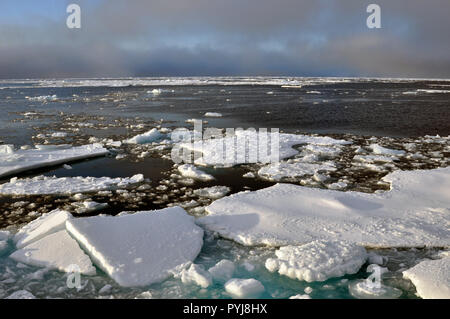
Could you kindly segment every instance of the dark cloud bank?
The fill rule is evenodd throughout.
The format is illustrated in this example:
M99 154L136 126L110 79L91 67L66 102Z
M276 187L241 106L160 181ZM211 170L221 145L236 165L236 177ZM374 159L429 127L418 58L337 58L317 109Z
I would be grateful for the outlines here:
M260 75L422 77L450 78L450 70L450 4L449 0L375 0L371 1L341 0L330 1L320 0L165 0L103 1L94 7L78 0L82 10L82 30L70 30L65 27L65 12L53 19L38 19L25 23L0 23L0 78L131 76ZM382 7L382 29L368 29L365 24L367 5L373 2Z

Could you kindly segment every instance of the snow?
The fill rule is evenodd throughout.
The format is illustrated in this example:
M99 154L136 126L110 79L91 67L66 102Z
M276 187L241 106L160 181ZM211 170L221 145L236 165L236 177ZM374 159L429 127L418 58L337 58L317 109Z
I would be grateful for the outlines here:
M194 194L200 197L204 197L212 199L216 199L221 198L228 194L230 192L230 188L226 186L213 186L211 187L194 190Z
M0 177L11 175L38 168L57 165L78 160L101 156L108 154L108 150L104 148L101 144L92 144L76 147L58 147L52 146L42 147L36 146L36 149L24 150L18 150L11 153L0 152Z
M234 278L236 279L231 279L225 283L225 290L230 294L235 297L240 298L256 298L260 296L265 290L264 286L257 280L252 278L250 279L238 279Z
M141 212L113 217L109 216L100 216L72 219L66 223L66 227L69 232L90 256L93 262L120 285L125 287L144 286L163 281L172 274L178 273L195 259L199 253L203 244L203 230L194 224L194 218L190 216L180 207L172 207L160 210Z
M258 175L262 178L272 181L280 181L286 178L292 178L299 177L307 175L312 175L320 171L335 171L336 168L333 162L323 162L319 164L311 163L294 162L294 163L281 162L264 166L258 171Z
M193 264L187 269L183 269L181 273L181 279L184 284L195 284L203 288L205 288L209 287L212 283L212 275L208 272L200 265Z
M211 274L214 280L218 282L225 282L230 279L231 279L235 270L235 266L233 262L229 260L225 259L224 259L220 261L215 265L208 270L210 274Z
M21 290L14 292L14 293L4 299L36 299L36 297L32 294L26 290Z
M303 280L309 282L320 281L324 281L330 278L339 277L349 274L357 273L368 257L366 251L363 247L357 245L340 241L322 241L318 240L301 246L288 246L282 247L276 251L276 258L270 258L266 260L265 266L271 272L278 271L279 274L287 276L293 279Z
M123 143L130 144L145 144L154 142L162 139L166 135L164 135L157 130L159 129L154 128L153 129L145 133L135 136L132 138L123 141Z
M54 233L64 229L65 227L65 222L72 217L67 211L57 209L45 214L26 225L19 230L15 235L13 239L17 248L22 248L52 233Z
M196 152L202 153L202 164L213 166L222 166L237 165L247 163L270 163L273 155L277 158L274 160L289 158L299 153L293 146L303 144L313 144L317 146L343 145L352 143L344 140L338 140L328 137L288 134L250 130L236 130L234 136L226 136L222 138L208 139L192 142L194 143L181 143L180 147ZM272 155L272 151L280 153Z
M96 269L92 264L90 259L81 249L76 241L68 234L66 230L62 230L46 236L39 240L35 241L28 245L14 252L9 256L15 261L34 266L43 267L50 269L56 269L65 272L71 272L73 269L73 265L78 265L80 274L87 275L96 275Z
M252 192L243 192L231 195L215 201L205 209L210 215L198 219L197 223L214 232L245 245L264 245L279 246L304 244L318 239L331 240L342 240L368 247L446 247L450 245L450 217L444 209L450 205L450 167L431 170L405 171L396 171L386 176L384 180L391 183L391 191L373 194L319 189L287 184L278 184L268 188Z
M403 156L405 153L405 151L400 150L396 150L383 147L378 144L371 144L369 147L372 151L375 154L380 155L399 156Z
M178 167L178 171L180 172L183 177L191 178L195 180L205 181L209 181L214 180L213 176L202 171L191 164L183 164Z
M415 266L403 272L404 278L411 280L415 286L418 294L421 298L428 299L450 299L450 257L446 257L436 260L426 260L421 262Z
M213 112L207 112L203 115L206 117L222 117L222 114L221 113Z
M55 177L39 176L33 178L13 179L8 183L0 184L0 194L15 195L24 195L65 194L71 194L91 192L114 189L118 187L123 187L141 182L145 179L141 173L128 178L117 178L103 177L99 178L91 177L63 177L59 178Z

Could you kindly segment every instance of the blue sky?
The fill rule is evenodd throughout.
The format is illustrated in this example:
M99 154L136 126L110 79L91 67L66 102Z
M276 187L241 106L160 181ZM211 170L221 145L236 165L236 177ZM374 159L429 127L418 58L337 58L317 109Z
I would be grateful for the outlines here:
M0 78L54 77L197 75L259 75L422 77L450 78L450 23L447 14L450 10L450 2L446 0L376 0L372 1L356 0L142 0L39 0L1 0L0 5ZM80 4L82 11L82 29L70 30L65 26L66 6L70 3ZM366 7L373 2L380 4L382 11L382 29L368 29L365 24L367 16Z

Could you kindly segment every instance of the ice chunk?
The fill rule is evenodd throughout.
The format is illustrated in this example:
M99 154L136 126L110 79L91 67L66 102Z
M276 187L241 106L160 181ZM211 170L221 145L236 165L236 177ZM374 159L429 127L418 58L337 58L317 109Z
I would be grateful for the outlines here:
M222 114L221 113L213 112L207 112L203 115L206 117L222 117Z
M418 294L421 298L428 299L450 299L450 257L446 257L438 260L426 260L421 262L415 266L403 272L403 277L412 281L416 288Z
M260 296L265 290L264 286L257 280L252 278L250 279L231 279L225 283L225 290L233 296L239 298L256 298Z
M17 291L5 298L6 299L36 299L36 297L32 294L26 290L21 290Z
M288 184L278 184L268 188L252 192L243 192L225 197L214 202L205 209L210 215L198 219L197 223L225 237L246 245L266 245L279 246L303 244L319 239L342 240L370 247L445 247L450 245L449 227L450 217L443 208L450 206L450 168L419 171L394 171L383 179L391 183L391 191L374 194L317 189Z
M16 174L18 173L43 167L52 166L74 161L87 158L102 156L108 154L108 150L104 148L101 144L92 144L83 146L64 148L54 148L23 150L18 150L11 154L0 152L0 177Z
M374 152L372 153L380 155L399 156L403 156L405 153L405 151L399 150L395 150L383 147L378 144L372 144L368 147Z
M0 185L0 194L17 195L69 194L82 193L114 189L118 187L123 187L144 181L144 176L141 174L137 174L130 178L117 178L103 177L99 178L91 177L63 177L59 178L55 177L39 176L33 178L15 179L7 183Z
M225 259L224 259L220 261L215 265L208 270L211 274L214 280L220 282L225 282L230 279L231 279L235 270L235 266L233 262L229 260Z
M207 181L214 180L214 177L202 171L191 164L183 164L178 167L178 171L180 172L182 176L189 178L196 179L194 180Z
M212 275L208 272L200 265L192 264L189 269L186 269L182 270L181 275L181 279L184 284L188 284L192 283L201 286L202 288L206 288L210 286L212 283Z
M153 128L153 129L145 133L141 134L129 139L123 141L123 143L132 144L142 144L151 143L160 140L165 137L165 135L160 133L156 128Z
M100 203L93 201L83 201L85 202L77 203L73 203L71 204L77 208L75 210L77 214L84 214L93 212L104 209L108 207L108 203Z
M194 218L190 216L180 207L173 207L160 210L142 212L114 217L108 216L100 216L72 219L66 223L67 230L80 244L90 256L94 263L103 270L121 286L143 286L163 281L173 273L177 273L190 264L196 257L200 251L203 244L203 230L194 224Z
M57 209L47 214L45 214L21 228L17 234L13 238L17 248L22 248L48 235L59 231L65 228L65 222L72 217L67 211Z
M92 264L90 259L81 249L76 241L68 234L66 230L62 230L46 236L41 239L30 244L16 251L10 255L10 258L14 259L15 261L39 267L43 267L51 269L56 269L60 271L67 272L75 271L74 265L77 266L76 270L85 275L95 275L96 271L95 267Z
M320 164L304 163L300 162L292 163L282 162L280 163L276 163L264 166L258 171L258 175L263 178L272 181L280 181L286 178L292 178L299 177L307 175L312 175L316 173L321 170L328 171L335 171L336 169L334 163L330 162L325 162Z
M349 291L352 296L359 299L393 299L398 298L402 295L402 291L396 288L385 285L381 282L375 283L368 279L363 280L359 280L349 283Z
M309 282L320 281L324 281L330 278L339 277L349 274L357 273L368 257L366 251L363 247L357 245L340 241L314 241L301 246L288 246L282 247L275 253L277 258L269 258L266 262L266 267L269 271L273 272L277 271L281 274L293 279L303 280Z
M212 199L216 199L220 198L224 196L230 192L230 188L226 186L215 186L211 187L194 190L194 194L201 197L204 197Z

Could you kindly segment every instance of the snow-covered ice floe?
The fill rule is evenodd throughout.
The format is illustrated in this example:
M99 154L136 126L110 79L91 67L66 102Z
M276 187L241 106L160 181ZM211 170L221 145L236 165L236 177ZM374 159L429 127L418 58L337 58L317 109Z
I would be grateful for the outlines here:
M264 286L257 280L252 278L248 279L239 279L235 278L231 279L225 283L225 289L228 293L234 297L239 298L256 298L260 296L265 290Z
M206 181L210 181L215 179L212 175L208 174L197 168L194 165L190 164L183 164L178 167L178 171L180 172L182 176L187 178L191 178L195 180Z
M283 159L291 157L299 153L294 147L295 145L310 144L318 146L344 145L352 143L344 140L337 140L330 137L326 137L279 133L263 132L257 132L253 130L236 130L234 136L229 136L221 138L196 141L192 143L181 143L180 147L196 152L203 153L200 164L212 166L224 166L237 165L247 163L269 163L272 150L279 150L279 159Z
M197 219L198 224L225 237L246 245L264 245L279 246L304 244L318 239L331 240L341 240L369 247L448 247L450 243L450 217L447 209L450 204L450 167L432 170L412 171L396 171L387 175L384 180L391 183L391 190L383 193L372 194L353 192L344 192L305 187L289 184L278 184L268 188L252 192L243 192L225 197L214 202L205 209L210 215Z
M438 260L426 260L421 262L415 266L403 272L403 277L412 281L416 288L418 294L421 298L428 299L450 299L450 257L446 257Z
M108 190L142 182L145 178L141 173L128 178L117 178L103 177L99 178L91 177L63 177L59 178L55 177L39 176L32 178L27 178L21 179L13 178L10 182L0 185L0 194L13 195L22 195L67 194L84 193L97 191Z
M207 112L203 115L206 117L222 117L222 114L221 113L213 112Z
M155 142L160 140L164 138L166 135L161 133L158 129L154 128L153 129L147 132L133 137L129 139L123 141L123 143L130 144L143 144Z
M104 271L121 286L143 286L163 281L172 274L178 273L184 268L190 265L199 253L203 244L203 230L194 223L194 218L190 216L180 207L173 207L156 211L140 212L133 214L114 217L110 216L101 216L73 219L67 220L66 227L69 232L80 244L89 255L94 263Z
M71 147L66 145L60 146L36 146L36 149L24 150L14 150L11 145L8 147L4 145L0 149L0 177L7 176L38 168L62 164L73 161L94 157L103 156L108 154L108 150L104 148L101 144L91 144L75 147Z
M226 186L213 186L211 187L210 187L194 190L194 194L200 197L203 197L212 199L216 199L221 198L228 194L230 192L230 188Z
M319 171L325 171L329 172L337 170L334 162L311 163L295 162L293 163L282 162L278 163L275 163L264 166L258 171L258 175L262 178L272 181L280 181L285 178L291 178L300 177L306 175L313 175Z
M347 274L356 274L367 259L367 252L364 248L355 244L338 241L324 241L318 240L307 244L299 246L288 246L282 247L275 252L277 258L271 258L267 259L265 265L268 270L272 272L278 271L282 275L288 276L289 278L307 281L307 282L324 281L330 278L343 276Z
M90 259L81 249L76 241L68 234L66 230L61 230L59 231L48 235L16 251L10 255L10 258L18 262L39 267L44 267L50 269L56 269L65 272L77 271L81 274L88 275L96 275L96 270ZM75 264L77 268L73 268Z

